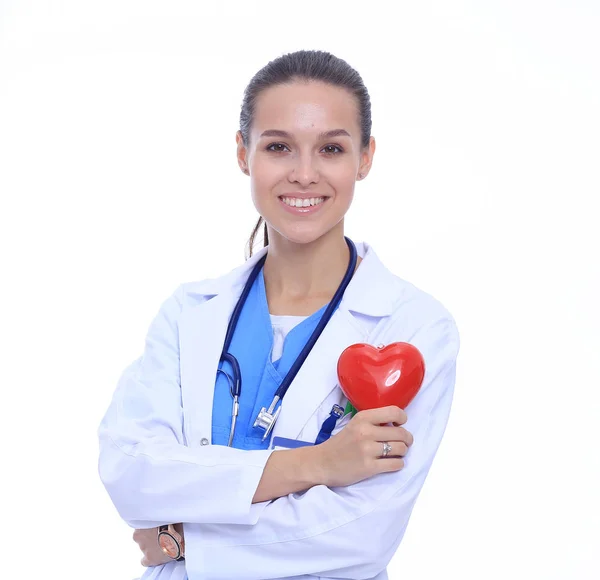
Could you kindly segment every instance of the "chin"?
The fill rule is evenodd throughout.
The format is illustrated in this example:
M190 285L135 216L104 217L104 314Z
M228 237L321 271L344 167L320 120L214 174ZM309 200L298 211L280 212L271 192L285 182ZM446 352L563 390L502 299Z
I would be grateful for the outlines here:
M273 228L278 236L292 243L305 245L313 243L319 240L329 233L330 233L333 228L320 227L316 224L304 224L309 227L293 228L287 227Z

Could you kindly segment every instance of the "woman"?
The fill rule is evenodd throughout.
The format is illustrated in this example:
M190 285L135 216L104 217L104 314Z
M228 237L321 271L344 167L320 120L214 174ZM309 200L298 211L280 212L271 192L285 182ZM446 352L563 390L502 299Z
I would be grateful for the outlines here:
M164 304L149 328L144 354L124 372L100 429L100 476L120 514L132 528L148 567L144 579L387 578L386 567L397 548L448 421L459 341L455 323L444 307L430 296L386 270L369 244L356 244L344 237L344 217L352 202L355 182L368 176L376 148L371 131L370 100L360 76L345 62L325 52L301 51L277 58L256 74L246 89L237 139L238 166L250 179L253 201L261 217L250 240L250 260L221 278L184 284ZM354 343L387 344L398 341L410 342L421 351L427 367L423 385L407 411L391 406L341 416L348 403L337 383L336 365L342 350ZM253 241L264 219L265 248L252 256ZM242 396L232 402L237 377L230 354L235 356L243 382ZM290 387L281 401L272 399L285 383ZM308 343L310 350L303 363L301 353ZM309 444L292 449L294 439ZM276 437L284 449L272 448ZM239 401L236 425L231 422Z

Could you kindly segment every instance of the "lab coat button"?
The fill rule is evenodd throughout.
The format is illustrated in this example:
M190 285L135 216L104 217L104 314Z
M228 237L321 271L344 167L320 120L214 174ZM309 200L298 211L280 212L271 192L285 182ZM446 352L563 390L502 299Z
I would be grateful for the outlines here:
M209 444L209 440L206 438L202 438L200 442L202 446L205 446Z

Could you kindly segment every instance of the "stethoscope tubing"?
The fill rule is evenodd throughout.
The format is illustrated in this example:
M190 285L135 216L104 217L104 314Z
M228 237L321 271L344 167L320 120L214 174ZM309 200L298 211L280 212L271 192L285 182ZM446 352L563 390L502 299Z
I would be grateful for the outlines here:
M343 297L345 291L353 276L357 261L357 253L355 245L349 238L345 237L350 253L349 263L343 279L309 339L296 359L277 390L268 412L272 413L277 403L282 400L293 380L316 343ZM261 269L264 265L267 255L266 253L256 264L247 280L229 321L228 327L221 356L220 362L227 362L231 365L233 372L233 377L220 368L217 372L222 372L228 380L233 401L232 414L232 421L229 440L229 447L232 443L239 410L239 399L241 395L242 380L239 364L235 356L228 352L241 312L251 289Z
M242 309L250 292L251 288L266 260L267 254L265 254L257 263L251 273L245 285L232 314L229 322L220 361L224 361L229 362L233 369L234 377L234 384L232 390L232 396L241 397L241 374L239 364L236 358L228 352Z

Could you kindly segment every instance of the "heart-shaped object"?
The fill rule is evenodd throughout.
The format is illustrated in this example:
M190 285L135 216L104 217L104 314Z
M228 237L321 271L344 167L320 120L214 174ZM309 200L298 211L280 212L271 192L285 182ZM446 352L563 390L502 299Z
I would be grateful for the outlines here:
M412 400L420 389L425 373L425 363L420 351L410 343L396 342L382 347L376 347L363 343L354 344L346 348L339 357L337 368L339 383L345 395L356 409L363 410L394 405L404 409Z

